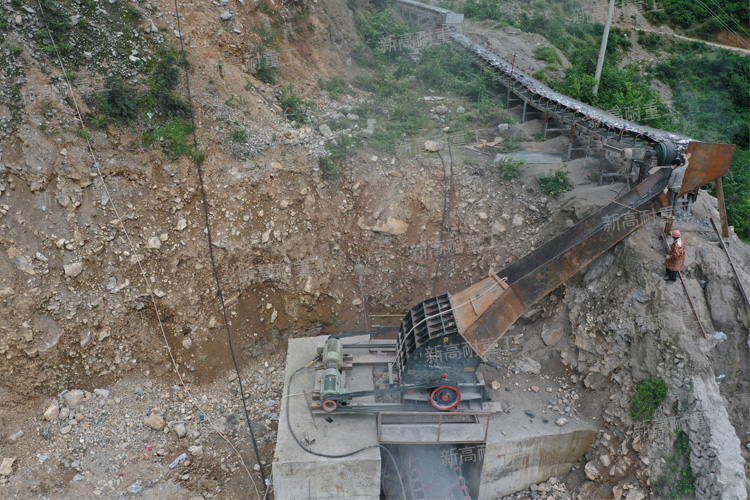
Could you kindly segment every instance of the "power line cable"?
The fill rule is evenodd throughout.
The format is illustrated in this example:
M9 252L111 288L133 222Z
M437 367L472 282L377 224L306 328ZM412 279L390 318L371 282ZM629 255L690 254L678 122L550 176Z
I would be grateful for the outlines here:
M137 264L151 299L166 348L173 368L179 380L182 387L184 387L189 400L201 413L216 432L235 452L251 480L259 499L260 495L247 466L240 452L216 426L208 413L201 406L184 380L172 352L159 311L154 293L140 260L138 260ZM87 133L85 138L89 154L114 212L116 218L123 231L129 247L134 255L137 253L135 246L120 215L105 179ZM76 121L80 121L82 130L87 132L77 100L72 90L72 86L60 54L58 52L57 58L67 85L71 92L71 98L77 114ZM51 32L41 1L37 0L47 33L52 43L57 44Z
M267 496L269 486L267 483L261 460L257 443L250 420L241 376L235 355L226 307L214 256L208 209L202 169L202 160L199 156L195 161L201 189L201 196L204 213L210 259L220 301L227 334L228 343L234 368L236 373L246 421L251 438L254 451L259 468L260 475L266 490ZM197 132L195 122L194 110L191 93L188 65L184 45L184 35L181 29L181 19L177 0L174 0L175 14L177 22L183 64L186 81L186 87L189 106L194 148L197 152L198 147Z
M734 35L740 42L749 47L750 45L736 33L718 16L714 14L712 10L708 8L708 6L700 0L696 0L702 7L728 31Z
M750 37L750 33L744 29L742 25L741 25L725 11L722 8L722 7L713 0L710 0L712 4L713 4L729 19L742 31L745 35Z

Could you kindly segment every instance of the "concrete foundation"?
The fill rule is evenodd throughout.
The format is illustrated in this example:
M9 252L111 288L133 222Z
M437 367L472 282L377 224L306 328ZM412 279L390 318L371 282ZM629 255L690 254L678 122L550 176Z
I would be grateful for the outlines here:
M345 458L329 458L317 456L304 451L290 433L287 424L286 395L282 401L276 450L272 469L275 498L279 500L376 500L380 499L381 457L378 445L376 421L374 415L330 415L331 422L326 421L326 415L313 415L309 406L314 383L314 374L311 368L299 371L294 378L289 397L289 411L293 431L306 447L316 452L331 455L345 454L369 446L366 450ZM291 374L308 363L315 357L318 344L325 342L326 336L290 340L286 366L285 395ZM371 365L346 372L346 386L349 391L371 390L373 386ZM347 340L348 344L369 341L369 336ZM366 397L360 402L368 402Z
M504 393L505 409L508 405L507 398L514 398L510 413L504 413L502 403L489 402L488 415L478 416L476 423L442 423L439 431L436 422L428 422L429 418L440 417L440 413L406 415L391 423L383 415L380 440L385 443L419 447L425 453L435 450L428 458L441 462L441 447L435 444L474 442L473 446L483 449L479 485L479 498L488 500L513 493L568 471L588 450L595 439L598 429L589 418L572 418L563 426L555 426L554 419L560 415L544 414L532 419L518 408L527 403L530 396L520 392ZM292 428L305 447L322 454L340 455L364 448L368 449L345 458L327 458L308 453L295 441L287 426L286 395L282 403L276 451L272 469L275 494L278 500L379 500L381 488L381 454L379 449L378 422L373 414L312 414L311 407L315 374L311 368L296 373L290 390L289 407ZM291 373L310 362L316 355L316 349L327 337L290 339L286 370L285 395ZM345 371L345 387L351 392L373 389L373 364L355 364L351 371ZM347 345L355 342L368 343L369 337L347 339ZM373 403L372 398L359 398L357 403Z
M570 470L572 466L582 458L596 438L597 432L596 426L586 420L573 420L561 427L556 426L552 416L546 425L539 416L532 419L519 410L515 410L508 414L498 411L493 411L490 421L485 451L485 457L480 481L479 500L493 499L516 492ZM498 403L490 403L491 409L497 408Z

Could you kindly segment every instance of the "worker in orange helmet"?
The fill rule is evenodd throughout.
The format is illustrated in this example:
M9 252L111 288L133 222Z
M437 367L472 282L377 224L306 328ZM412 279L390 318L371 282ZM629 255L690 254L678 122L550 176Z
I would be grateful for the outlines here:
M671 235L674 240L671 246L670 251L666 258L665 264L666 270L666 275L665 280L670 281L676 281L679 276L679 271L684 263L685 255L685 251L681 237L681 233L677 230L672 230Z

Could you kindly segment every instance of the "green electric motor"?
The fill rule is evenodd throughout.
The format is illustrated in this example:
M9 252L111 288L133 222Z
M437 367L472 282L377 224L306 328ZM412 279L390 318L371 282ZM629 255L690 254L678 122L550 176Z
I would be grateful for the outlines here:
M343 362L343 347L340 339L330 338L324 344L318 346L318 354L321 358L322 363L325 368L330 368L332 367L339 371L341 370Z
M346 389L341 387L341 369L343 365L343 347L340 339L329 338L324 345L318 345L318 354L325 369L321 382L320 395L320 399L324 410L330 412L335 411L338 405L337 401L333 400L326 401L326 397L330 395L338 395L346 392Z

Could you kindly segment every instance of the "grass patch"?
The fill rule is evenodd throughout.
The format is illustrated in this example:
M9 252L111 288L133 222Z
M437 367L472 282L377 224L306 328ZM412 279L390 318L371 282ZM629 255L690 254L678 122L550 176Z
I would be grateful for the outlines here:
M500 179L508 181L520 177L521 169L525 164L525 162L521 160L514 160L510 158L504 157L497 160L495 163L497 167Z
M336 100L341 95L352 94L348 84L344 78L340 76L336 76L328 80L324 80L322 76L318 78L318 84L320 88L329 92L330 98Z
M125 83L121 76L110 76L105 82L105 89L100 95L98 101L100 110L106 115L122 122L129 122L138 117L138 102L137 95L133 93L132 88Z
M338 168L334 162L331 158L323 157L319 157L319 167L321 170L323 179L327 180L336 181L338 178Z
M507 136L503 141L500 147L498 147L498 152L503 153L509 153L521 150L522 148L522 139L516 136Z
M541 187L544 192L551 195L556 195L573 190L574 186L568 172L563 168L552 170L546 174L540 175L538 179Z
M656 485L663 498L681 500L694 493L694 483L697 477L692 471L690 467L690 445L688 435L682 430L677 430L675 434L674 450L673 454L665 459L666 463L665 472L657 481Z
M281 87L278 92L277 97L284 113L287 118L299 124L305 123L307 120L306 111L308 104L304 98L294 92L291 82L287 87Z
M667 385L665 381L659 378L652 377L641 381L637 384L636 391L631 400L629 412L632 419L636 422L644 422L652 420L659 405L667 395Z
M152 132L144 134L144 141L148 146L158 141L161 143L165 152L170 158L174 159L184 155L192 158L197 162L205 157L202 152L197 152L193 144L187 144L186 136L193 132L193 127L189 122L179 119L174 119Z
M236 128L232 130L230 138L231 138L232 142L242 143L246 141L247 134L245 130L241 128Z
M538 47L534 52L535 57L549 63L560 65L562 62L558 53L555 47L549 46L543 47Z

